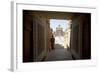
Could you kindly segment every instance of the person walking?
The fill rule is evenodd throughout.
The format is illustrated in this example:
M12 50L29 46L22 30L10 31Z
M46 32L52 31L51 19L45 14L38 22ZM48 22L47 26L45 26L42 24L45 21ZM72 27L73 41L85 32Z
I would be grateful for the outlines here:
M55 44L55 39L53 35L52 36L50 41L51 43L51 48L52 50L56 48L54 46Z

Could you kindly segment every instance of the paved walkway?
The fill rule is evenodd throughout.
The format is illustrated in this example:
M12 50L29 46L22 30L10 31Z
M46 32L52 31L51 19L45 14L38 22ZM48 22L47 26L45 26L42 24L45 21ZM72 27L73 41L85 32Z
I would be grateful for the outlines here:
M73 60L70 52L66 49L64 49L64 47L60 45L56 44L55 47L55 49L50 52L47 56L45 60L46 61L58 61L69 60Z

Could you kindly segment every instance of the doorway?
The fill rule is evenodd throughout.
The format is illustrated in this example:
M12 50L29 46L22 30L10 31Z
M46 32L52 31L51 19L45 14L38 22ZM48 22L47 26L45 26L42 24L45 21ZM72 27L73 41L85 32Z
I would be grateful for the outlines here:
M57 19L50 19L50 28L52 32L52 36L51 37L53 36L55 40L54 47L55 45L55 49L60 48L64 49L68 49L70 46L70 33L71 27L70 29L71 21L71 20ZM51 47L51 49L52 49L52 48Z

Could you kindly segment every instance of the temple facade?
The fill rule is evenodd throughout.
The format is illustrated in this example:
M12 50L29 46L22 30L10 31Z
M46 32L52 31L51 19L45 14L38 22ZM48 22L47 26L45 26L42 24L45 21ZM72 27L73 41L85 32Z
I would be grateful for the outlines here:
M57 36L63 36L64 35L63 28L59 25L56 29L56 30L54 33L55 38Z

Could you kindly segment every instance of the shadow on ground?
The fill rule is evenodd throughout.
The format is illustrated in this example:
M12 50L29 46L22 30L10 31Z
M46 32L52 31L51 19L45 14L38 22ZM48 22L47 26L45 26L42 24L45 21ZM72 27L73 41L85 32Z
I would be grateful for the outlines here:
M47 56L45 60L46 61L58 61L69 60L73 60L71 55L70 51L69 51L66 49L63 48L65 47L59 44L55 44L55 49L52 50Z

